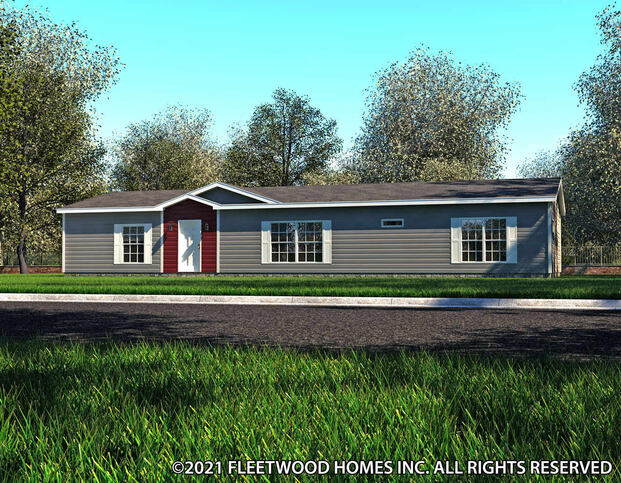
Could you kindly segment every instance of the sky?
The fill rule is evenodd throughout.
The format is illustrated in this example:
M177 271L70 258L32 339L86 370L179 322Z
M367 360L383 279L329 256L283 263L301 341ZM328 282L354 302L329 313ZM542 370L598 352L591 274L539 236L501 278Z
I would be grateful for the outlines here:
M479 0L342 1L260 1L120 0L90 1L80 0L33 0L14 4L47 8L55 22L74 22L98 44L115 46L125 66L115 86L96 103L101 135L105 139L122 134L128 124L144 120L171 104L210 109L213 117L212 135L218 142L227 143L230 126L247 121L256 105L270 101L273 90L281 86L309 96L313 105L327 117L335 119L347 150L361 127L366 89L372 85L374 73L397 61L406 60L408 52L423 44L436 51L451 51L457 61L468 64L487 63L506 82L518 81L525 97L505 133L510 142L504 176L517 176L517 165L540 151L555 149L570 130L579 126L584 116L573 87L580 73L592 65L601 49L595 16L611 0Z

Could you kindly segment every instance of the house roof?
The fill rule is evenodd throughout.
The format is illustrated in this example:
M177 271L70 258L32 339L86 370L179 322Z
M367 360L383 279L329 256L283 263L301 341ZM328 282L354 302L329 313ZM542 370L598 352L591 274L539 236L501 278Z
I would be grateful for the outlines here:
M310 204L365 203L382 202L398 204L405 201L409 204L432 202L444 203L462 200L466 203L481 202L501 202L508 199L512 202L529 201L550 201L558 197L561 184L560 178L540 178L536 179L512 179L439 182L423 182L341 185L290 186L284 187L237 187L220 183L215 183L196 190L175 190L112 192L72 204L58 210L58 212L111 210L116 211L120 210L127 211L142 209L160 210L164 207L186 198L207 203L218 209L238 208L243 205L222 205L196 195L217 188L227 189L256 199L254 203L246 203L243 208L262 207L291 207L296 204Z
M541 179L509 179L443 182L416 182L373 184L339 185L290 186L282 187L248 187L244 189L253 193L268 197L283 203L312 202L380 201L397 200L451 199L513 197L555 196L559 188L560 178L543 178Z
M141 206L150 207L167 201L176 197L190 192L192 190L156 190L154 191L126 191L110 192L66 206L65 208L113 208L122 207Z

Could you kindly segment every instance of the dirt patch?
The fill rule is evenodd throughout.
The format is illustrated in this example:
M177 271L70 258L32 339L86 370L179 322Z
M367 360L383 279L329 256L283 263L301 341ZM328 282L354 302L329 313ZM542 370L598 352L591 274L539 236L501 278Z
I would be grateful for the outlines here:
M29 273L62 273L62 266L29 266ZM4 266L0 266L0 273L8 273L12 274L19 273L19 266L6 265Z
M621 275L621 266L568 266L563 268L562 275Z

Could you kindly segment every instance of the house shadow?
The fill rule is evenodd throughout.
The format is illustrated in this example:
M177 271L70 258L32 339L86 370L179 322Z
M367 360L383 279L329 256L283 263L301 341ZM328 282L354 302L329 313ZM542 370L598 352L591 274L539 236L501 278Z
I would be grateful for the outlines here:
M516 357L550 356L573 359L621 359L621 314L613 311L528 311L491 309L481 310L459 309L351 308L326 307L310 308L278 306L191 306L144 304L62 304L41 309L19 304L5 304L0 309L0 337L6 340L24 340L93 342L104 341L129 342L177 340L207 345L277 347L294 349L339 351L354 349L375 351L422 350L431 352L470 353Z

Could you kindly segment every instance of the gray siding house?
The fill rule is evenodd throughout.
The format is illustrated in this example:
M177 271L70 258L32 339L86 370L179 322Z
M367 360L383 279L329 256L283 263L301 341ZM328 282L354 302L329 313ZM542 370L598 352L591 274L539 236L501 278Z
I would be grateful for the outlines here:
M561 179L556 178L450 182L242 188L217 182L195 190L124 192L109 193L58 209L63 217L63 272L68 273L133 273L312 274L445 274L554 276L560 272L561 219L565 211Z

